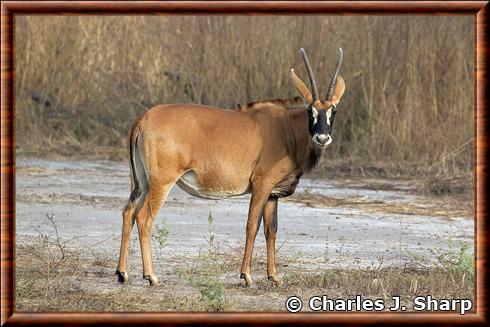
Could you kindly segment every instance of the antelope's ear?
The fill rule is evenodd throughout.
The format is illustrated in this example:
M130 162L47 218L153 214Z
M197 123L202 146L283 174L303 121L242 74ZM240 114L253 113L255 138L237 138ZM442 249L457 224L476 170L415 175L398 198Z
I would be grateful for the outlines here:
M300 78L294 73L294 69L292 67L291 69L291 77L297 90L301 96L306 105L308 105L312 103L312 96L310 91L309 90Z
M345 89L345 82L343 78L339 75L338 74L334 90L332 97L332 104L337 105L340 101L344 93Z

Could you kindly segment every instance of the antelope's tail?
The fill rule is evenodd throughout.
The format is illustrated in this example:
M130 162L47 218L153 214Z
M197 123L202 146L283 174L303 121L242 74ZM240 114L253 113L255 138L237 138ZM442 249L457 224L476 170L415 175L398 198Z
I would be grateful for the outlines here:
M139 120L133 126L130 133L129 142L130 163L132 184L133 186L130 197L130 201L133 202L140 196L142 191L140 182L138 178L136 163L136 151L138 151L137 146L138 139L140 130L139 129Z

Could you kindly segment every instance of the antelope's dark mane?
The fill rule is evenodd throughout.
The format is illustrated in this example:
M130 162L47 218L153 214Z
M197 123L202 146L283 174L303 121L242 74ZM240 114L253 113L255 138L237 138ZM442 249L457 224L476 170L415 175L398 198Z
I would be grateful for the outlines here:
M284 109L297 109L306 107L302 98L298 96L293 98L285 99L270 99L266 100L249 102L244 106L238 104L237 107L242 110L251 109L256 109L263 108L271 106L276 106L280 107Z

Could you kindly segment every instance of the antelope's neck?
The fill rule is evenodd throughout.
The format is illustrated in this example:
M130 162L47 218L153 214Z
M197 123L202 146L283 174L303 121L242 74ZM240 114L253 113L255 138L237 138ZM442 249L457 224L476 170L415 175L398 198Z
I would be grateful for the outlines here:
M290 130L291 138L289 146L294 156L300 173L308 172L316 166L321 156L322 152L314 148L311 144L311 137L308 128L308 115L306 109L290 109L286 111L287 113L288 129Z

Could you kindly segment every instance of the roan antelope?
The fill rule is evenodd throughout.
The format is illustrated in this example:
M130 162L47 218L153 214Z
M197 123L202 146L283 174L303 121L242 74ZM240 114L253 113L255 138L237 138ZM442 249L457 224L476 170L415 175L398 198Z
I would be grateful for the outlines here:
M116 273L120 283L127 283L129 279L127 271L128 246L133 225L137 223L143 263L143 277L153 285L159 282L152 268L151 239L153 223L172 186L176 184L191 195L208 199L219 199L251 193L251 198L246 229L246 242L240 276L249 287L252 283L250 267L254 242L262 219L264 223L267 251L267 278L277 284L275 261L275 245L277 226L277 211L278 199L293 194L301 176L315 167L327 146L332 142L331 133L337 106L345 90L344 80L338 74L342 60L342 52L340 48L338 61L324 100L320 98L312 70L305 51L301 49L311 85L311 92L291 68L291 77L304 102L299 109L285 109L289 104L298 106L298 100L270 100L250 104L240 110L228 110L193 104L170 104L156 106L140 116L132 126L129 141L132 190L129 200L123 212L123 223L119 262Z

